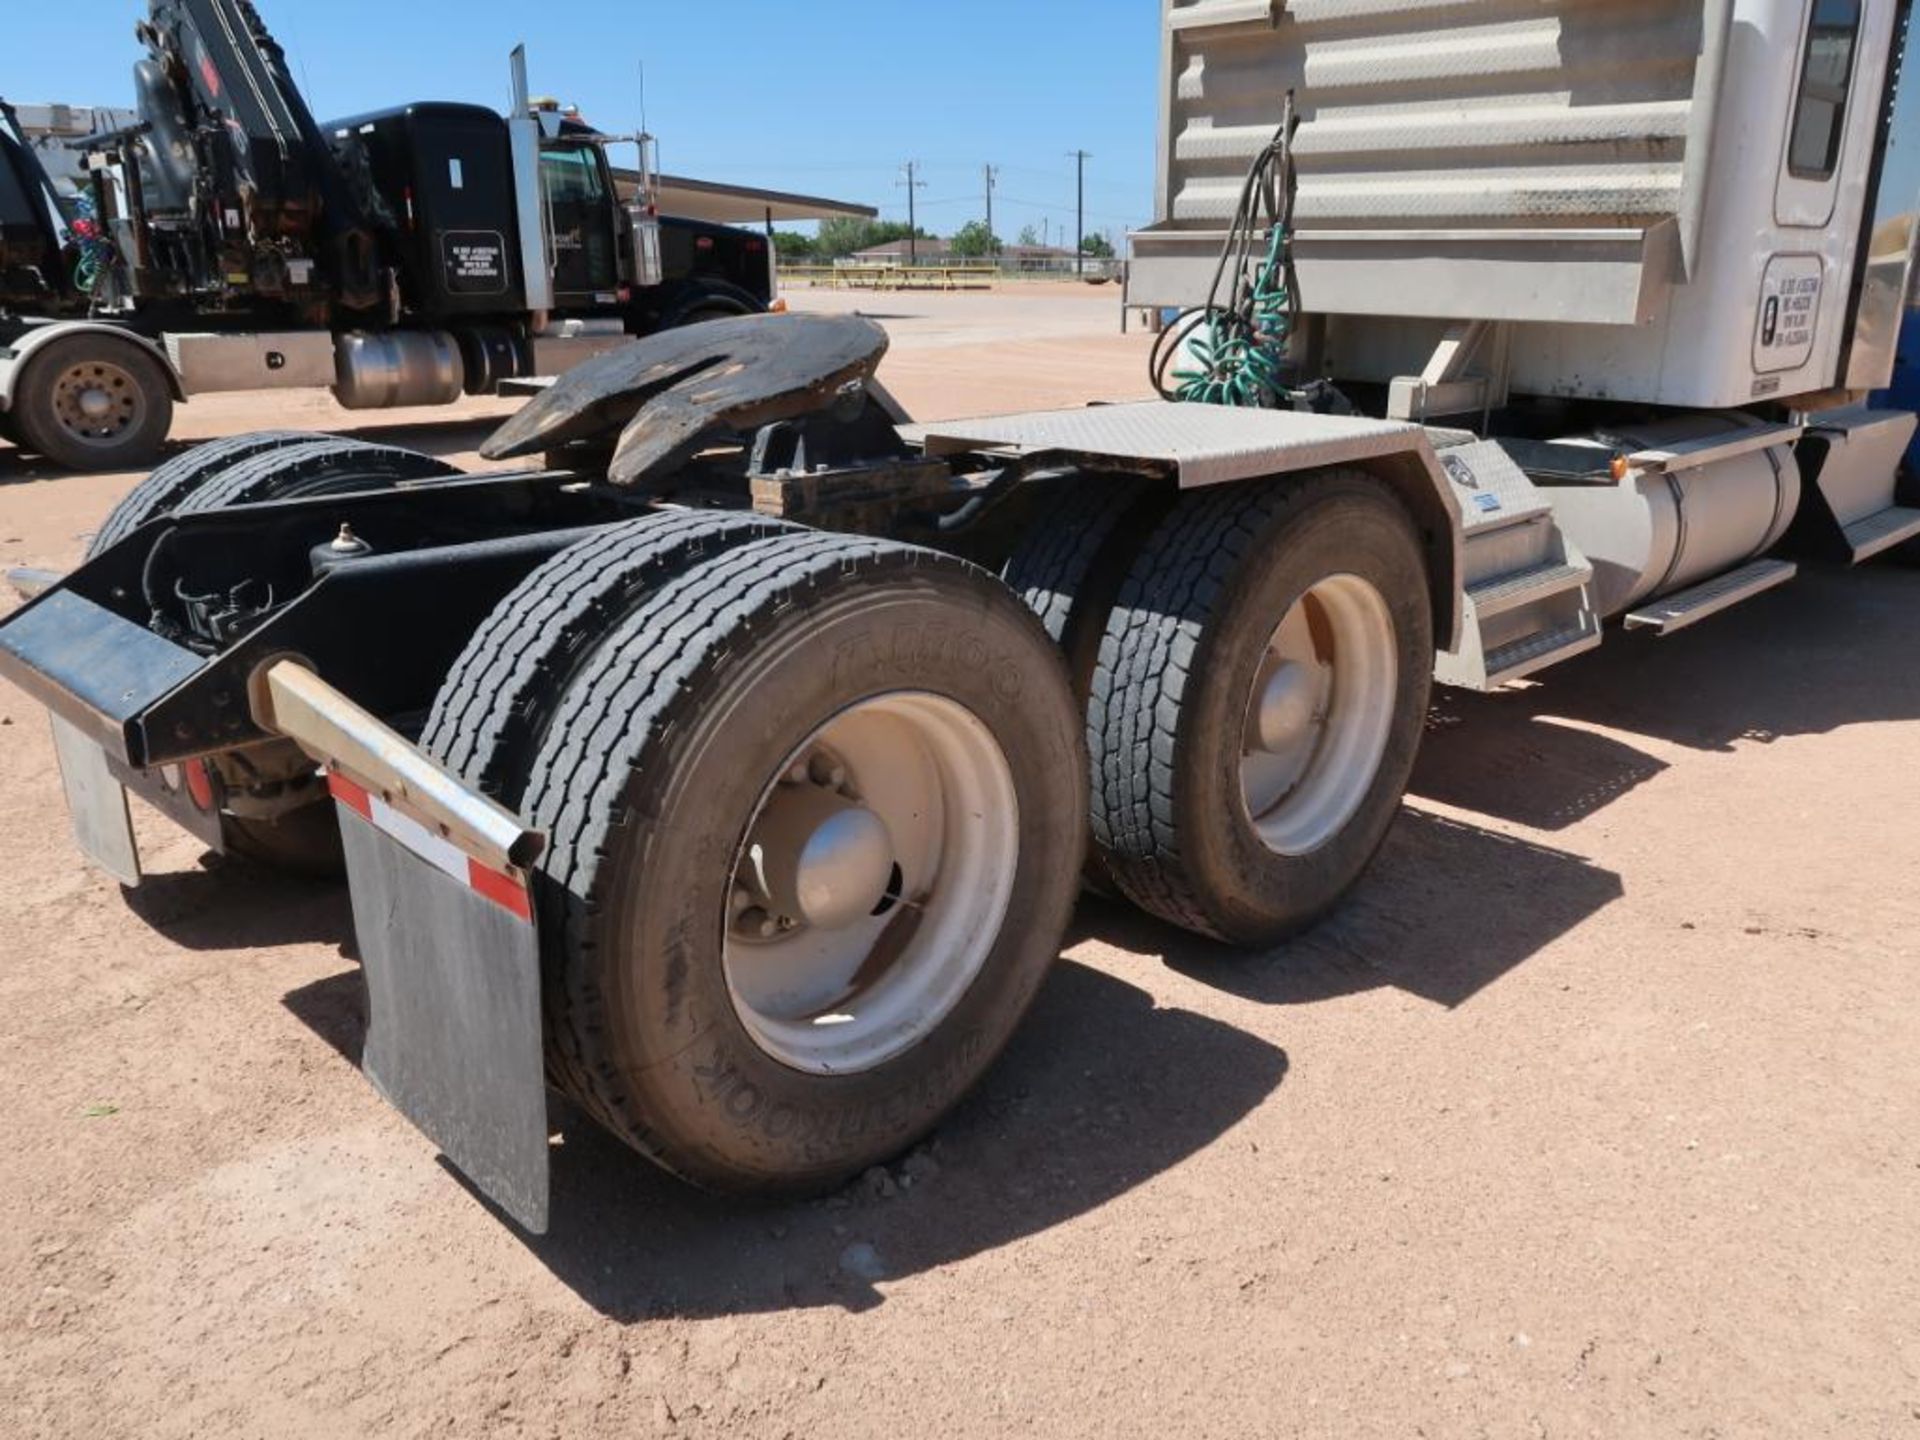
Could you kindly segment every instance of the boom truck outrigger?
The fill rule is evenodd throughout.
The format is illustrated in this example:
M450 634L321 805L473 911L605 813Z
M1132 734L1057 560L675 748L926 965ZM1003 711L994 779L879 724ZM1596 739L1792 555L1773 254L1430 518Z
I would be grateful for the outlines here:
M154 0L138 33L149 54L134 68L139 123L83 142L90 184L82 215L66 214L34 153L0 101L0 432L68 468L116 469L151 463L168 433L173 403L213 391L329 387L348 409L440 404L496 391L505 378L554 375L633 336L692 321L765 311L773 296L772 254L764 236L658 213L652 137L610 137L528 92L523 52L514 51L511 113L465 104L419 103L319 125L311 115L276 44L249 0ZM639 151L637 196L621 201L607 149L629 143Z
M648 1156L699 1185L743 1191L822 1187L896 1153L932 1126L992 1062L1045 977L1085 874L1169 922L1237 944L1271 944L1315 921L1359 879L1399 810L1434 680L1489 690L1611 640L1606 620L1665 636L1790 577L1804 559L1855 563L1920 531L1920 501L1896 467L1915 416L1864 406L1886 377L1913 256L1913 221L1881 217L1907 8L1894 0L1499 0L1472 8L1205 1L1166 9L1164 222L1139 240L1142 284L1205 323L1181 382L1267 405L1154 402L913 426L874 379L886 337L860 318L756 316L658 335L569 372L507 422L482 453L535 460L521 472L464 475L422 455L324 438L262 435L217 442L158 469L106 522L87 561L0 624L0 671L50 707L78 837L129 885L140 875L124 797L133 790L214 844L309 865L342 842L370 1001L367 1073L488 1194L529 1227L547 1224L548 1085Z

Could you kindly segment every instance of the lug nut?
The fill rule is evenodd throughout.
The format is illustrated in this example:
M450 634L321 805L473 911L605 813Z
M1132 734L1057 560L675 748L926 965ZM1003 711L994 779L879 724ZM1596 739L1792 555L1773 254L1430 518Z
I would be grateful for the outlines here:
M809 774L814 783L825 788L838 789L846 782L846 771L844 767L825 756L815 756L809 767Z
M763 939L770 939L779 933L781 927L778 921L763 908L755 906L748 909L741 914L737 923L739 929L745 934Z

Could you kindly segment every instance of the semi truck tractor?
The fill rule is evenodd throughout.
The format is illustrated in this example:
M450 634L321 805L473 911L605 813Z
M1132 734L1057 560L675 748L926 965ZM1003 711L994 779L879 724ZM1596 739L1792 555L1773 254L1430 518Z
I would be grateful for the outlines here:
M555 374L632 336L700 319L764 311L773 296L772 252L762 235L658 214L651 137L611 137L528 91L523 53L514 52L511 113L466 104L418 103L321 124L314 120L279 48L249 0L154 0L139 33L148 55L135 68L136 124L78 141L87 183L77 202L60 196L11 111L0 101L0 432L66 468L121 469L152 462L168 434L173 406L212 391L328 387L346 408L436 405L495 391L503 377ZM630 202L618 197L608 146L637 147L639 190Z
M125 885L141 879L126 797L137 794L215 847L306 870L344 863L369 998L366 1073L482 1191L529 1228L548 1225L549 1089L676 1175L718 1191L797 1191L834 1185L923 1136L992 1064L1046 977L1083 884L1228 945L1269 948L1317 921L1359 881L1399 812L1435 683L1491 691L1605 645L1712 644L1707 618L1817 565L1856 565L1920 533L1920 501L1898 476L1915 415L1865 404L1888 380L1914 253L1913 198L1886 183L1908 6L1898 0L1496 0L1468 7L1297 0L1184 0L1165 8L1160 222L1135 240L1134 290L1183 313L1156 359L1169 399L914 425L876 378L887 337L860 317L751 316L650 336L541 388L482 450L525 467L477 475L407 451L286 433L236 437L170 460L127 496L72 574L18 578L34 597L0 623L0 671L50 710L77 839Z

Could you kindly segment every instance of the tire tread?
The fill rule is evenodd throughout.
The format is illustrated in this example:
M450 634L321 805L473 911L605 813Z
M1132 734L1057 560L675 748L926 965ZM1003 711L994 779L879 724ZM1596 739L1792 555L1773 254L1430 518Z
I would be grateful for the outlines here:
M165 461L131 489L109 514L88 546L87 557L96 556L150 519L173 510L174 506L215 474L244 459L268 451L317 440L332 439L344 444L362 443L312 432L269 431L220 438L195 447Z
M588 656L642 596L700 560L740 543L798 529L789 523L743 512L659 512L617 524L547 560L504 597L464 648L437 695L423 732L421 746L467 781L510 806L518 805L546 713Z
M1091 685L1087 711L1093 839L1109 874L1129 900L1156 916L1201 935L1230 940L1213 918L1182 856L1175 793L1176 749L1181 715L1199 681L1193 664L1227 591L1266 533L1317 500L1329 481L1359 472L1326 471L1223 487L1182 498L1145 546L1108 619Z

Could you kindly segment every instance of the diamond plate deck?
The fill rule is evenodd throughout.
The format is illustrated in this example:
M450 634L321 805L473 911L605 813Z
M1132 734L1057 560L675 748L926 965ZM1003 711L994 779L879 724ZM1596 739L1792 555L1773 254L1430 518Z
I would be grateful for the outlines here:
M1417 454L1438 482L1439 472L1432 445L1422 427L1408 422L1150 401L1140 403L1029 413L904 427L902 433L933 457L976 450L1005 451L1025 458L1045 454L1144 463L1192 488L1392 455Z

